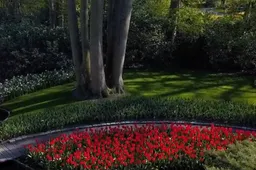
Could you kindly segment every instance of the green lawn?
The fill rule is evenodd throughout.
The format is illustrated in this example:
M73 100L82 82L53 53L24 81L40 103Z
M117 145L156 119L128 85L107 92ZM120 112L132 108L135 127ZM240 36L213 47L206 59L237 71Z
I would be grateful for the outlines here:
M218 100L224 100L242 102L247 102L251 104L256 104L256 88L253 87L253 77L249 76L245 77L230 75L213 74L193 72L174 73L158 72L144 72L126 71L124 76L125 80L126 90L129 94L134 95L152 96L171 97L198 98ZM46 89L33 93L16 98L3 104L3 107L13 110L12 116L19 114L35 111L38 111L46 108L65 105L76 101L71 98L71 91L74 86L74 82L66 84Z

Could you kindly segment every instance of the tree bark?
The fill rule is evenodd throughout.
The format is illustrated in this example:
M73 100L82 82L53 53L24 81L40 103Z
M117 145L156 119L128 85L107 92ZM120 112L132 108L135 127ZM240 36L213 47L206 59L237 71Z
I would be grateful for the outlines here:
M79 36L78 23L76 13L76 8L75 1L73 0L68 0L68 21L70 36L72 52L73 61L74 63L74 67L76 79L76 84L75 97L79 98L84 96L84 83L81 74L81 67L82 57L80 45Z
M103 4L104 4L103 0L92 0L91 5L91 20L90 24L91 28L90 29L90 40L91 46L90 44L91 58L91 84L91 88L93 96L97 98L106 97L107 95L107 87L105 79L104 67L103 62L102 42L102 38L103 32L102 34L103 28Z
M117 11L115 6L116 2L116 0L109 0L108 5L108 12L107 29L107 50L106 67L106 79L108 87L113 88L113 82L112 78L113 74L112 75L114 52L114 43L116 28L116 20L118 16Z
M177 11L180 7L181 2L179 1L181 0L171 0L169 15L169 16L171 19L171 27L172 25L171 34L171 46L175 45L174 44L177 32L177 26L178 20Z
M251 13L252 15L252 10L254 6L254 2L251 1L250 0L246 6L244 17L245 22L248 24L250 23Z
M121 0L123 1L116 0L115 7L118 12L116 16L117 16L116 28L115 33L116 33L114 41L114 52L113 69L112 71L113 75L113 83L116 93L124 93L123 71L123 69L125 58L126 48L128 37L129 30L131 17L132 11L132 4L133 0Z
M49 20L50 26L51 28L55 28L56 26L56 17L57 19L56 13L57 15L56 8L56 0L49 0Z
M60 7L61 5L61 21L60 24L61 22L61 27L64 28L65 26L65 0L61 0L60 4L61 3Z
M82 43L82 47L83 59L82 68L85 80L85 88L88 89L90 88L91 78L90 69L90 53L89 40L89 36L88 27L89 29L88 21L89 17L88 12L88 0L81 0L81 17L80 15L81 23L81 29Z

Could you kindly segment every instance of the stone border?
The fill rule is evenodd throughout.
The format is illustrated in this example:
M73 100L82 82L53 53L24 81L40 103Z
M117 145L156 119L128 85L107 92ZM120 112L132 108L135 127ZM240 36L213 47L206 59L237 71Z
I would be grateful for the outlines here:
M0 163L15 159L25 154L26 152L24 146L31 144L33 145L37 143L38 142L45 142L62 134L68 134L68 135L74 132L75 131L84 130L88 128L99 129L100 129L107 126L112 127L117 127L125 125L130 126L136 124L140 126L148 124L153 124L160 125L164 123L165 124L174 124L183 126L184 125L190 125L195 126L208 127L212 125L213 124L217 127L222 127L231 128L234 130L232 131L240 129L240 130L255 131L256 133L256 129L244 127L234 126L229 126L221 124L208 123L198 122L176 121L124 121L122 122L105 123L99 124L89 125L85 125L74 127L56 130L41 133L23 136L11 139L0 143Z
M214 125L218 127L232 128L234 130L239 130L256 131L256 129L254 128L245 127L239 126L231 126L223 124L213 123L209 123L193 121L124 121L120 122L104 123L88 125L75 126L70 128L66 128L48 131L35 134L25 135L0 142L0 144L3 144L17 142L26 139L36 138L39 137L53 134L58 133L62 133L89 128L96 128L108 126L118 126L122 125L141 124L163 124L161 123L170 124L184 125L189 124L195 126L209 126Z

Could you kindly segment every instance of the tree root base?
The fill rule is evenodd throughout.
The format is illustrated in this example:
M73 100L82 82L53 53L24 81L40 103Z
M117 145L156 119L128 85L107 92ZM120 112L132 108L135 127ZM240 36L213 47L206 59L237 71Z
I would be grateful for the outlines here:
M121 96L125 96L126 94L123 87L119 88L115 88L117 87L113 88L107 88L103 90L102 91L100 94L93 94L92 91L87 89L87 90L79 88L72 90L72 97L76 100L82 101L83 100L92 100L96 99L109 98Z

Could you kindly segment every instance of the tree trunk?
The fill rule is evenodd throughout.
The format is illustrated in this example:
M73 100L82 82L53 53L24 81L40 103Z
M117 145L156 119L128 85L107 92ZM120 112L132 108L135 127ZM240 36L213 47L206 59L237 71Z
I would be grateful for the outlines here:
M169 16L171 19L171 24L172 28L171 33L171 46L173 47L175 40L177 32L177 27L178 19L177 12L180 7L181 2L179 1L181 0L171 0L169 15Z
M252 15L252 10L254 6L254 2L251 1L250 0L246 6L244 17L245 22L248 24L250 23L251 13Z
M113 82L112 78L113 74L112 73L113 66L114 48L114 42L116 30L116 19L118 16L117 11L115 6L116 2L116 0L109 0L108 5L108 12L107 29L107 51L106 68L106 79L108 87L113 88Z
M61 8L62 6L61 13L61 25L63 29L65 26L65 0L61 0Z
M49 20L50 26L51 28L55 28L56 26L56 17L57 19L56 13L57 15L56 8L56 0L49 0Z
M88 21L89 17L88 12L88 0L81 0L81 17L80 15L81 23L81 30L82 42L83 60L82 67L85 80L85 88L88 89L89 89L91 81L90 69L90 55L89 40L89 36L88 27L89 29Z
M72 52L72 54L74 65L76 80L76 89L74 93L75 97L80 98L82 98L84 95L84 84L83 79L81 75L81 68L82 56L81 51L79 38L79 34L78 23L76 13L76 8L75 1L73 0L68 0L68 20L70 36Z
M103 61L102 42L102 38L103 32L102 34L103 28L103 4L104 4L103 0L92 0L91 5L91 18L90 27L91 25L90 32L90 38L91 46L90 44L91 58L91 85L91 89L94 97L99 98L108 96L107 95L107 86L105 81L105 77Z
M226 5L226 0L221 0L221 5L224 9Z
M118 12L116 26L114 43L114 51L113 70L113 83L116 93L124 93L123 71L123 68L125 59L126 47L128 38L128 34L130 25L130 21L132 12L132 4L133 0L121 0L123 1L116 0L116 2L115 7Z

